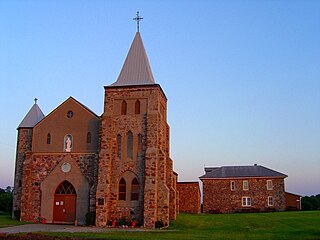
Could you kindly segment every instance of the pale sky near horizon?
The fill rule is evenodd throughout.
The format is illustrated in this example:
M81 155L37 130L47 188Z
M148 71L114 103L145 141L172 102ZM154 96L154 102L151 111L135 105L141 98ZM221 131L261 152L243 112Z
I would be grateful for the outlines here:
M68 1L12 0L1 0L0 5L0 116L0 187L12 186L13 182L17 127L34 103L33 99L37 96L39 105L46 116L71 95L97 114L102 114L104 93L103 87L116 81L137 28L133 19L138 10L143 18L140 29L155 81L161 85L168 99L168 117L171 139L170 149L175 171L179 174L179 181L197 181L199 176L204 174L204 166L251 165L256 163L286 174L286 190L301 195L320 194L320 5L320 1L256 1L252 0L234 1L206 1L202 0L172 1L142 1L72 0Z

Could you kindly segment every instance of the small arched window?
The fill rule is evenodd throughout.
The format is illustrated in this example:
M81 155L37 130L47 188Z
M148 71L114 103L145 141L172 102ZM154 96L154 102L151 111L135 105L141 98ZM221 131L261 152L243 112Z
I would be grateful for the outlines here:
M88 132L87 135L87 143L91 143L92 139L92 135L91 132Z
M120 160L121 158L121 146L122 142L121 144L122 140L122 137L119 133L117 136L117 156Z
M138 100L136 100L135 105L135 114L140 114L140 101Z
M121 108L121 115L126 115L127 113L127 105L126 101L122 101Z
M132 160L133 156L133 135L131 131L129 131L127 137L127 158L131 158Z
M139 184L137 178L135 178L132 180L131 187L131 199L132 201L136 201L139 200Z
M47 144L51 144L51 134L49 132L47 135Z
M126 182L122 177L119 183L119 200L126 200Z

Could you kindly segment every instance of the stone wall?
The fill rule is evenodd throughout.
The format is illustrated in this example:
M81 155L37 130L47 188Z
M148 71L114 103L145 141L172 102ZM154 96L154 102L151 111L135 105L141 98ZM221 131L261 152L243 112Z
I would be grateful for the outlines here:
M22 182L23 164L24 164L26 152L31 150L32 144L32 129L30 128L18 128L17 145L16 155L15 168L14 187L13 196L13 218L15 218L14 213L14 211L19 211L21 207L20 204L21 204Z
M286 210L292 211L293 209L293 211L297 210L301 210L301 196L294 194L286 192L285 194L286 206Z
M47 213L41 213L41 188L42 182L46 180L62 161L68 157L73 161L76 166L80 169L81 173L89 183L89 191L87 196L89 196L88 206L81 206L89 211L95 211L95 199L97 180L97 167L98 155L94 153L89 154L73 153L48 153L44 154L27 152L23 168L22 190L21 205L21 221L37 222L39 217ZM61 172L57 184L52 186L52 189L45 189L54 193L56 189L61 182L69 177L68 174L62 174ZM46 204L53 204L53 200L54 194L48 199L42 199L42 202Z
M196 213L200 213L201 211L201 198L199 184L198 182L178 182L177 185L177 190L179 193L179 199L180 197L179 206L179 212Z
M218 213L241 212L252 212L275 211L285 211L285 205L284 178L248 178L246 179L202 179L203 183L203 212L208 213ZM243 206L242 201L242 197L251 197L251 206ZM249 190L243 190L243 180L247 180L249 183ZM273 186L273 190L267 190L267 180L272 180ZM268 196L273 196L274 201L273 207L268 205ZM231 191L231 181L235 181L235 189Z
M175 207L170 208L170 201L175 202L175 193L172 170L172 161L169 156L169 129L166 119L166 99L159 85L154 85L119 87L106 87L104 109L104 113L102 117L101 142L101 149L99 157L99 167L96 210L96 224L103 227L111 221L116 220L133 212L136 220L144 226L150 228L154 228L156 221L162 221L165 225L169 225L169 218L175 218ZM139 201L132 201L129 199L123 200L119 200L119 182L121 178L130 179L129 175L138 179L139 185ZM133 134L133 158L127 156L127 139L129 130ZM142 135L142 150L139 154L138 147L139 135ZM135 102L140 101L140 109L139 113L135 113ZM124 114L122 112L123 100L127 108ZM118 143L118 135L121 135L121 144ZM130 192L130 187L127 182L126 190ZM118 146L121 146L120 157L119 156Z

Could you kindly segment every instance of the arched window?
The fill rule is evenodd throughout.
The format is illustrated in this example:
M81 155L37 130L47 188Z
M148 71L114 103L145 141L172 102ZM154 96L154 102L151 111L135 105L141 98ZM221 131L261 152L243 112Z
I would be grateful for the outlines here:
M119 183L119 200L126 200L126 182L122 177Z
M67 134L64 138L64 151L67 152L71 152L73 145L73 138L71 134Z
M87 143L91 143L92 139L92 135L91 132L88 132L87 135Z
M138 100L136 100L135 105L135 114L140 114L140 101Z
M69 181L65 180L66 181L62 182L56 190L55 194L76 194L76 191L73 186Z
M139 157L142 153L142 135L140 134L138 134L138 150L137 153Z
M49 132L47 135L47 144L51 144L51 134Z
M133 135L131 131L129 131L127 137L127 158L131 158L132 160L133 156Z
M122 138L120 134L118 134L117 137L117 156L120 160L121 158L121 144Z
M121 115L126 115L127 113L127 105L126 101L122 101L121 108Z
M132 201L136 201L139 200L139 184L137 178L135 178L132 180L131 187L131 199Z

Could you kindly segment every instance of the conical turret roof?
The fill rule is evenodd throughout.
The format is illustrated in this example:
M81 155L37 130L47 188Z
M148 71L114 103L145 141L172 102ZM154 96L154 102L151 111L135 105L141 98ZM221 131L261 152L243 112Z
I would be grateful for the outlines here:
M19 128L31 128L35 126L38 122L42 120L45 116L41 110L37 103L35 103L31 108L22 121L18 127Z
M112 86L140 85L155 84L153 76L144 46L139 32L137 32L135 36L127 56L123 66L116 82L111 85Z

